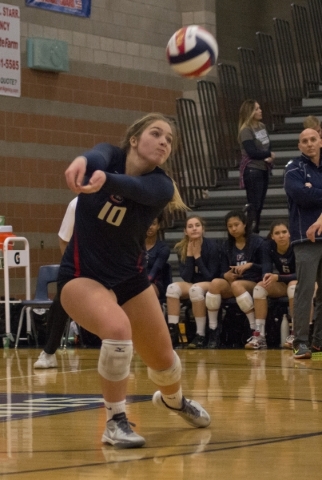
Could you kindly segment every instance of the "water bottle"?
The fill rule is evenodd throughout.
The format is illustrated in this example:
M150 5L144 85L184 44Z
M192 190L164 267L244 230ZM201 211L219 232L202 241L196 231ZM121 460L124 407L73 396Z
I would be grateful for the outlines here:
M282 320L280 328L280 342L281 340L280 346L283 347L287 337L290 333L289 332L289 323L288 318L286 314L284 314Z

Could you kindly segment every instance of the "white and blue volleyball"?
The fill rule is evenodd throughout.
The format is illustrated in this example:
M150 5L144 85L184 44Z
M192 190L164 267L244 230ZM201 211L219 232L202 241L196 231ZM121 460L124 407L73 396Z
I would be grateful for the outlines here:
M175 32L169 41L166 50L168 60L173 70L178 74L184 77L193 78L206 75L216 63L218 56L218 45L216 39L205 29L197 25L192 25L182 28Z

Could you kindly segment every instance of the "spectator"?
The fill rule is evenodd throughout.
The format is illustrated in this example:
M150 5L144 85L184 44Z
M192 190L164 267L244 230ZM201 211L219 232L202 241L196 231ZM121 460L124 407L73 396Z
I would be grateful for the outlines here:
M240 186L246 189L248 220L252 226L252 231L259 234L260 224L260 218L265 199L269 181L269 175L272 168L275 155L271 150L269 136L265 126L262 122L262 111L259 104L255 100L249 99L243 102L240 108L239 114L238 131L238 140L240 145L242 156L240 167Z
M186 220L183 239L174 246L178 253L179 265L179 271L183 281L173 283L168 286L166 294L167 300L168 320L168 324L172 342L174 347L178 345L179 335L180 300L186 299L190 299L192 303L192 309L196 322L196 336L187 347L191 349L201 348L205 347L206 331L206 316L205 295L209 288L211 280L220 275L220 253L217 244L212 240L204 237L205 229L204 221L198 216L190 216ZM207 348L214 348L217 346L216 323L209 322L209 338Z
M256 284L261 278L261 264L263 239L259 236L250 232L250 227L244 212L236 210L237 211L230 211L225 217L225 222L228 234L228 240L224 243L222 251L221 274L221 278L216 278L212 280L206 298L206 305L208 310L209 322L218 323L218 315L221 305L222 299L226 299L235 297L239 307L247 316L252 334L252 337L256 328L253 298L252 299L253 290Z
M262 269L263 279L255 286L253 294L256 324L256 329L254 334L250 340L244 347L248 349L259 349L266 348L265 326L268 309L267 297L277 298L285 296L289 297L289 309L292 320L293 318L293 301L296 282L295 263L295 256L290 241L290 235L287 222L283 220L274 220L271 225L267 241L263 245L263 252ZM286 338L284 347L292 349L294 337L292 333ZM272 273L275 267L278 273Z

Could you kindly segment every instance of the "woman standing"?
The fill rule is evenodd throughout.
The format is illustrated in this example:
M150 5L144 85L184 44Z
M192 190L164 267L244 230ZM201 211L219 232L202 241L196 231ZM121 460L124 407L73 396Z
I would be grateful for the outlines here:
M225 222L228 234L228 240L224 243L222 251L221 278L215 278L211 283L206 298L206 305L208 309L209 321L218 323L218 313L220 309L222 298L227 299L235 296L239 309L245 313L249 321L251 331L256 330L255 322L254 305L252 295L255 286L261 278L262 269L261 264L263 239L259 236L249 231L249 225L245 214L241 211L230 211L225 218Z
M121 149L105 143L98 145L73 161L65 173L67 184L74 193L79 195L76 211L74 232L63 257L60 270L58 285L63 307L76 322L102 339L98 365L107 417L106 427L102 437L102 442L110 443L118 448L132 448L144 445L145 439L133 431L126 415L125 401L133 347L148 367L149 378L160 388L153 396L153 405L178 414L191 425L204 428L211 422L208 414L197 402L183 398L181 386L181 363L177 354L173 351L170 337L160 304L148 279L145 256L145 239L147 229L167 204L174 208L185 208L173 182L160 167L166 162L176 144L175 128L169 119L160 114L149 114L133 124L128 130Z
M212 240L204 237L205 228L203 219L198 216L191 216L186 219L184 231L184 237L175 247L178 253L180 277L185 281L170 284L167 289L166 295L167 299L168 321L172 341L174 348L178 343L179 330L178 326L180 314L180 300L185 299L190 299L192 303L192 309L196 322L196 336L187 347L193 349L205 347L206 323L206 314L205 295L209 288L210 283L212 279L220 275L220 250L216 243ZM207 348L216 348L216 327L209 322L209 338Z
M262 118L262 111L259 104L255 100L249 99L244 101L240 108L238 127L238 140L240 145L242 156L240 167L240 187L246 189L248 208L248 220L254 233L259 233L260 221L260 217L264 203L268 186L269 176L274 161L275 155L271 150L269 137L265 125L261 122Z

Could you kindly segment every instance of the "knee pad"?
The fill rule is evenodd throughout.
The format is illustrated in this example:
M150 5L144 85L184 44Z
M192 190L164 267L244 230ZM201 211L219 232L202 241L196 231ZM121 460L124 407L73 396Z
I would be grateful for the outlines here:
M176 283L172 283L167 287L166 296L167 297L173 298L180 299L182 292L178 284Z
M292 284L294 285L289 285L287 288L287 295L289 299L293 299L294 297L296 285Z
M174 361L172 365L169 369L160 371L161 370L155 370L148 367L148 376L152 382L159 386L166 386L171 385L179 381L180 381L182 368L180 359L174 350Z
M247 292L245 292L237 297L236 296L236 301L240 309L245 313L246 313L253 309L254 306L252 296Z
M130 367L133 351L132 340L111 340L103 339L98 364L98 371L101 376L110 381L120 381L126 378L130 372Z
M212 294L208 292L207 291L206 298L206 306L208 310L212 311L216 311L220 309L222 298L220 294Z
M189 295L191 302L203 301L205 297L205 292L201 287L197 285L193 285L189 290Z
M267 298L268 294L267 290L264 287L257 285L254 288L253 294L253 298L256 299L264 300Z

